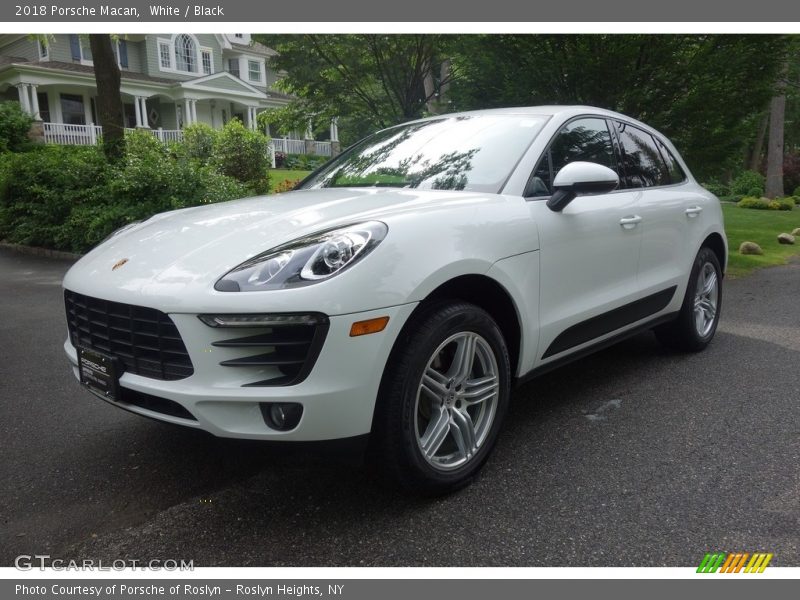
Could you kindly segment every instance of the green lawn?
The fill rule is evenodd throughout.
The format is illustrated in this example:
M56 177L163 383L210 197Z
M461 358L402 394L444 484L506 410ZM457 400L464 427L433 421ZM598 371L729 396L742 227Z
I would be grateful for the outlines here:
M276 169L272 169L270 172L270 192L274 191L275 187L286 180L294 181L298 181L306 177L312 171L302 170Z
M784 232L789 233L794 229L800 227L800 208L790 211L757 210L740 208L733 204L723 203L725 226L729 244L729 263L728 274L734 277L745 275L755 269L761 267L784 264L790 256L800 254L800 243L793 245L780 245L777 240L777 235ZM739 254L738 250L742 241L750 241L758 243L764 251L764 255L756 256Z

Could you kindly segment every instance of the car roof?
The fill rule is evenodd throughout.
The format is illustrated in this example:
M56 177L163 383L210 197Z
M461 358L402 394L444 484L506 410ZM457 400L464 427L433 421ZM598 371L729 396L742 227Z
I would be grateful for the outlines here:
M412 122L419 122L444 118L470 116L499 115L537 116L552 117L557 116L562 119L567 119L577 116L589 114L612 118L622 119L663 137L661 133L652 127L632 117L611 110L585 105L543 105L539 106L498 108L440 114L417 120Z

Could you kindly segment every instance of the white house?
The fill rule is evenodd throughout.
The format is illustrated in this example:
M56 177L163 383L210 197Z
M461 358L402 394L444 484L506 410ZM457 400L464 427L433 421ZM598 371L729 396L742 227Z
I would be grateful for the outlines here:
M250 34L182 34L122 35L113 41L121 74L121 88L126 126L132 128L149 128L162 140L181 139L183 126L198 122L218 128L234 117L250 127L256 128L256 115L264 110L285 105L291 98L272 87L280 76L266 65L266 60L275 51L251 40ZM75 34L57 34L44 40L28 35L2 34L0 38L0 100L16 100L41 126L45 143L86 144L95 143L102 130L95 107L96 89L93 65L88 36ZM309 128L305 134L284 138L273 136L276 149L294 153L331 154L331 142L313 141ZM330 127L331 139L338 147L338 131L335 122Z

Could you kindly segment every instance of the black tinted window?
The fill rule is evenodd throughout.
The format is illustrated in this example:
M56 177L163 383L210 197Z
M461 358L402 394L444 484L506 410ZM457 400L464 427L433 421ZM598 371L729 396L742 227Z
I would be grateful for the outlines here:
M621 187L626 188L649 187L670 184L670 178L668 169L652 137L649 133L625 123L617 122L617 129L621 146L624 177L621 178Z
M670 177L670 182L674 184L676 183L680 183L686 180L686 175L678 162L666 146L661 141L656 138L656 143L660 151L662 157L666 162Z
M605 120L601 118L583 118L572 121L563 127L539 161L526 190L526 196L546 196L553 193L552 182L560 169L570 162L581 161L597 163L616 170L617 166L614 157L610 134Z

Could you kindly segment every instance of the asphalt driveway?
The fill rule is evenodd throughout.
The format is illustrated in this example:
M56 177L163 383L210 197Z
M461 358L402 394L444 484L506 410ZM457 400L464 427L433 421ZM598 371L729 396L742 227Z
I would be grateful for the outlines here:
M549 374L517 390L506 427L493 457L473 486L445 499L421 500L400 496L376 485L351 457L271 448L255 443L216 439L203 433L165 425L117 410L83 391L74 380L62 350L66 332L60 280L70 263L1 251L0 256L0 441L0 565L9 566L18 554L47 554L69 558L193 559L198 566L348 565L389 566L681 566L698 564L705 551L773 551L773 566L800 566L800 263L761 271L749 277L726 282L722 322L714 343L701 355L670 354L648 333Z

